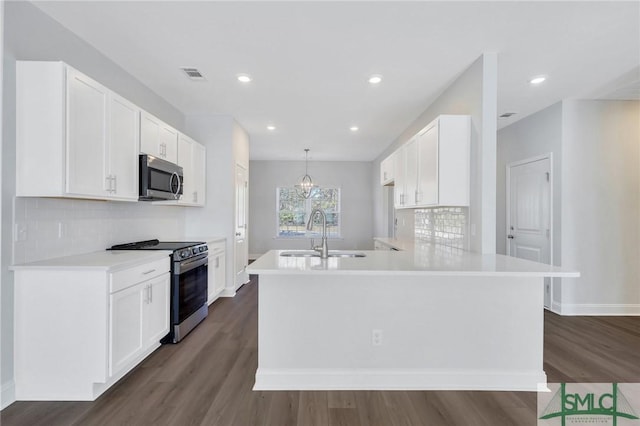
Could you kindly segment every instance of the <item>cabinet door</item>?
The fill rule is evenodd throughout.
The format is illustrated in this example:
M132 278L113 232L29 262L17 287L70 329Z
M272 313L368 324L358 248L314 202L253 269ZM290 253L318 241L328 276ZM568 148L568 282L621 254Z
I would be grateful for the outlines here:
M169 331L169 318L170 308L169 304L170 296L170 275L167 273L161 276L144 283L144 288L146 292L146 297L144 306L143 347L147 348L158 343Z
M214 264L215 268L214 267L215 273L215 285L214 289L217 295L218 294L223 291L226 285L225 281L226 277L225 269L226 271L225 262L225 253L223 252L216 256Z
M418 175L416 195L416 201L417 205L434 205L438 203L438 125L436 124L428 128L419 134L417 138L418 158Z
M109 373L112 376L128 366L143 350L143 305L145 302L145 285L139 284L111 294L110 299L110 358Z
M206 200L205 196L206 190L206 149L204 146L194 142L192 145L192 177L194 197L194 203L204 206Z
M144 111L141 111L140 122L140 152L157 157L162 158L160 143L160 129L161 123L158 119Z
M394 157L394 153L386 158L381 162L381 169L380 173L381 185L385 185L389 183L394 180L394 164L395 160Z
M67 138L66 191L72 194L92 196L103 196L108 193L106 150L108 137L107 132L107 113L109 92L106 88L89 78L74 70L69 68L67 72Z
M110 116L109 161L109 175L111 186L111 195L119 199L138 200L138 163L139 125L139 109L131 103L112 93L110 103Z
M405 146L403 146L394 152L394 172L395 176L394 193L394 204L395 208L402 208L406 199L405 186L406 179L405 156Z
M177 164L183 168L183 193L180 200L181 202L190 204L194 202L194 195L193 166L193 145L194 143L191 139L184 135L180 134L178 141Z
M177 163L178 159L178 132L174 129L166 124L162 123L160 130L160 144L162 148L163 152L163 157L165 160L173 163Z
M147 112L141 110L140 127L140 152L160 158L173 163L177 163L178 159L178 132L170 126Z
M406 144L405 149L405 191L406 195L404 198L403 207L412 207L416 205L416 198L418 174L418 162L417 158L418 154L417 143L417 139L415 138Z

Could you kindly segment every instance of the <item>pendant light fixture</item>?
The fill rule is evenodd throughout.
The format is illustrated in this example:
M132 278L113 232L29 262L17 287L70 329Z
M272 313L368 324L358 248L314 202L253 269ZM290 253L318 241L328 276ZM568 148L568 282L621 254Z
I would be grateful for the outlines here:
M309 148L305 148L305 174L302 178L299 183L295 185L297 191L300 196L307 199L311 196L314 188L316 187L308 173L308 156Z

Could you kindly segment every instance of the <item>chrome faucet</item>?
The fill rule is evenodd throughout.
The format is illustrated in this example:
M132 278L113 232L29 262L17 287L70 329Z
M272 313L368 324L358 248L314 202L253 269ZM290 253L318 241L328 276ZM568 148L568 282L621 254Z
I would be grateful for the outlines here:
M312 210L307 223L306 229L310 231L313 227L313 220L316 214L320 212L322 219L322 240L321 245L317 246L313 246L312 242L312 249L319 252L322 259L327 259L329 250L328 249L326 234L326 216L323 210L316 208Z

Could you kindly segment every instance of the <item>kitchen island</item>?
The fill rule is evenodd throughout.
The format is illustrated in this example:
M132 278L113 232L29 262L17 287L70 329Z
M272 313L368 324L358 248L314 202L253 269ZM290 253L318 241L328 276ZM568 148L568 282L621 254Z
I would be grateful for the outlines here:
M254 390L368 390L401 389L535 390L547 384L543 367L543 277L577 277L578 273L502 255L484 255L433 245L426 245L414 251L364 251L365 257L284 257L279 250L269 251L248 267L249 274L259 274L259 306L258 367Z

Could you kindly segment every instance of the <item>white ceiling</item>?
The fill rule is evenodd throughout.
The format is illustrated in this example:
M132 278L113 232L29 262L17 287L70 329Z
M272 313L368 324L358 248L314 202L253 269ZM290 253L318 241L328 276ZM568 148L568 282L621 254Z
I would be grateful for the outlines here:
M499 70L498 113L517 112L511 119L499 119L500 128L563 99L591 97L615 98L619 92L623 98L638 99L640 55L640 2L376 2L362 1L340 2L88 1L37 1L36 5L110 58L185 114L231 114L251 135L251 159L303 159L305 146L311 148L310 160L374 160L429 104L452 80L484 52L498 52ZM203 82L190 82L178 68L184 66L197 67L207 79ZM537 88L527 84L532 75L547 74L549 79ZM376 88L366 82L370 74L382 74L385 80ZM235 79L238 73L250 74L254 81L243 85ZM269 123L278 127L272 133L265 128ZM348 129L354 124L361 128L355 134Z

